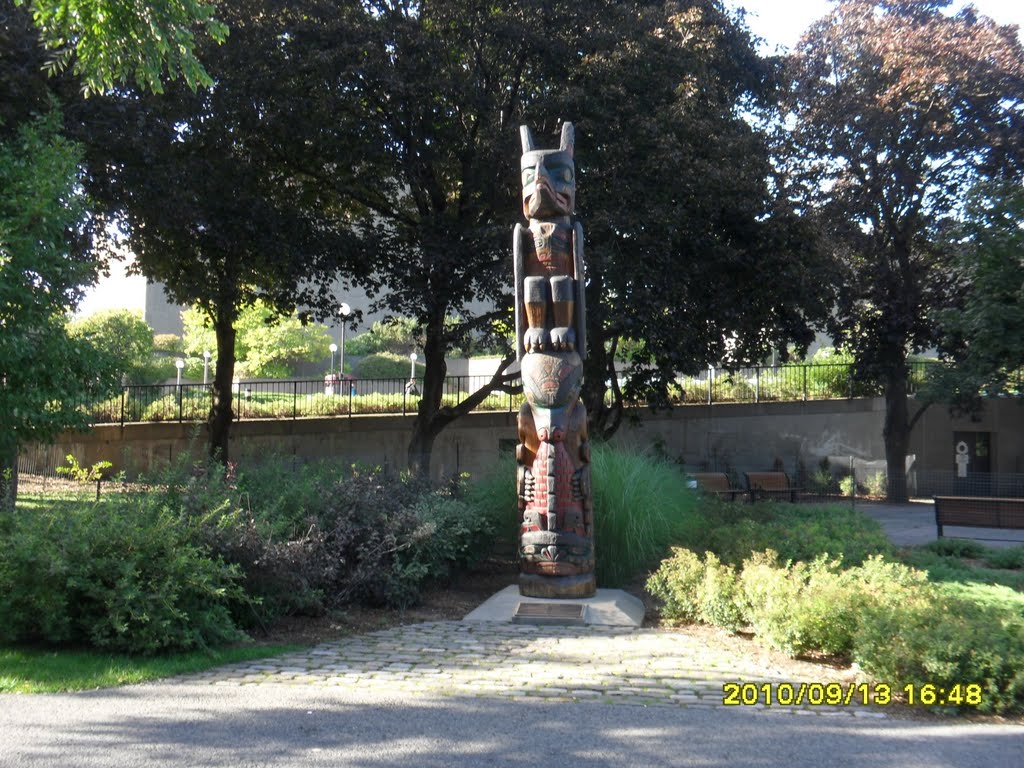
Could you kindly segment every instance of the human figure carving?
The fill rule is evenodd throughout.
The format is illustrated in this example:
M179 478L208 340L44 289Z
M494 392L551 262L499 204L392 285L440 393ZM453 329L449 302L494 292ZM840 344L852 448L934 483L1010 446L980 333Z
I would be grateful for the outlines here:
M583 244L583 227L573 220L575 199L574 130L571 123L564 123L558 150L537 150L528 127L521 127L523 212L529 224L515 226L513 247L516 302L516 341L526 399L518 418L519 443L517 449L519 507L522 513L520 536L521 594L544 597L587 597L595 592L592 501L586 411L579 399L586 346Z

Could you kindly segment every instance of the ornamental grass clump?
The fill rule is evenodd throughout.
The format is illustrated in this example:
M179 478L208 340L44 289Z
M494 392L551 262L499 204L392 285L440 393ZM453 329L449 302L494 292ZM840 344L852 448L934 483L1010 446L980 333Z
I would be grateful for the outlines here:
M592 451L592 472L598 585L606 587L619 587L654 568L673 545L685 540L701 525L697 494L687 486L685 477L677 466L646 454L596 445Z
M677 466L647 454L594 444L591 455L591 473L593 492L597 580L599 587L620 587L650 571L667 555L671 546L694 538L703 524L696 492L686 486L686 478ZM502 521L500 528L506 540L517 541L519 517L516 495L516 465L513 457L503 459L488 473L471 483L466 492L467 501L478 511L497 510Z

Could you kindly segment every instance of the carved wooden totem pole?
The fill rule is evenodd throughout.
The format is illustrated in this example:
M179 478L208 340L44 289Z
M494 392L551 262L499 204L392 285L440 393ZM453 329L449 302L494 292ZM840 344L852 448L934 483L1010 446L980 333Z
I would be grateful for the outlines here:
M572 123L564 123L558 150L537 150L528 127L520 127L523 153L521 160L523 211L529 225L517 224L513 235L517 356L520 362L526 400L518 415L517 478L519 506L522 514L520 534L520 591L524 596L575 598L588 597L596 592L593 515L586 411L579 399L582 380L582 362L586 353L583 242L583 227L573 219L575 197L574 132Z

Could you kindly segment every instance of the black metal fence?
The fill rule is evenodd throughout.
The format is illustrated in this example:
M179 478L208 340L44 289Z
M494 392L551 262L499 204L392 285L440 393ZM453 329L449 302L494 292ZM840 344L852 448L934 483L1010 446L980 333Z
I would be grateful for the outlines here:
M908 481L917 494L922 497L943 496L972 496L1018 498L1024 498L1024 473L972 473L962 477L952 470L945 471L937 470L912 471Z
M232 398L234 415L237 420L314 418L378 414L411 414L416 412L423 382L401 379L299 380L267 380L241 381L235 384ZM119 395L98 403L82 403L77 406L87 412L94 424L119 424L143 422L199 422L207 419L212 403L212 388L207 384L125 386ZM446 378L443 393L443 405L457 405L489 382L490 376ZM519 407L523 395L498 392L491 395L479 406L480 410L511 411Z
M758 366L731 370L709 368L698 376L682 377L677 380L681 389L680 401L684 404L746 403L814 400L880 396L884 393L881 386L854 381L851 364L833 363L829 364L799 364L776 366ZM937 362L911 362L908 394L916 394L925 382L928 369Z
M236 420L289 419L380 414L415 414L423 382L406 379L337 379L326 381L320 379L239 381L234 385L233 404ZM809 364L805 365L761 366L731 370L710 368L698 376L677 378L676 404L699 405L819 400L879 396L880 388L855 383L848 364ZM87 412L93 423L198 422L207 419L212 402L212 389L207 385L190 383L124 387L120 394L101 402L84 402L73 405ZM445 379L443 405L455 406L489 383L490 376L452 376ZM494 392L475 409L482 411L517 411L524 399L518 382L512 382L512 392ZM910 393L916 392L924 381L929 363L913 363L911 368Z

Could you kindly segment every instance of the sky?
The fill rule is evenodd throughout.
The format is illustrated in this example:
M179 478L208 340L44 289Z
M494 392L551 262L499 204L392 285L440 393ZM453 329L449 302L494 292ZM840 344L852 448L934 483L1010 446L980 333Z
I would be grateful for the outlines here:
M761 53L773 53L778 45L791 50L804 30L813 22L827 13L832 4L826 0L724 0L727 7L743 7L748 11L747 24L755 35L764 39ZM974 0L973 4L979 12L1001 24L1015 24L1024 28L1024 0ZM968 3L963 0L953 0L950 9L957 10Z

